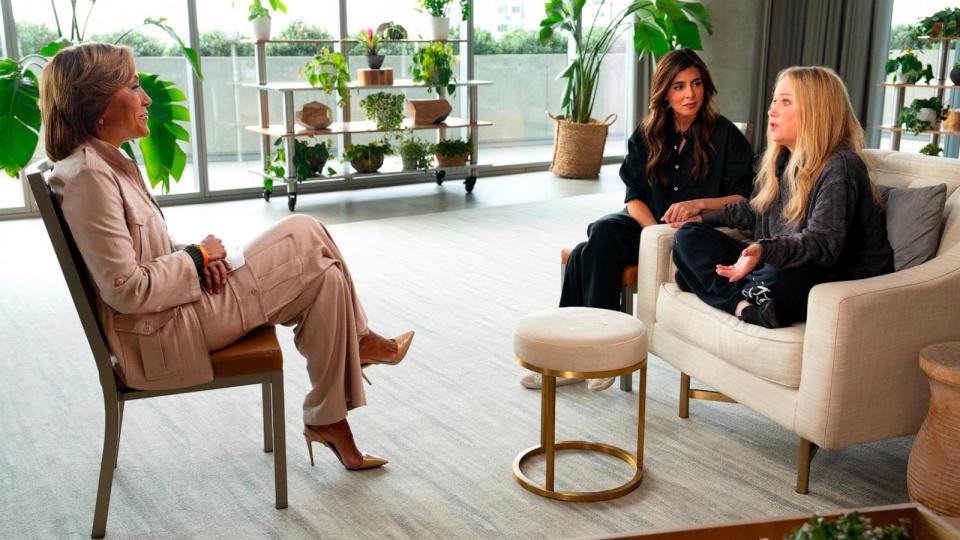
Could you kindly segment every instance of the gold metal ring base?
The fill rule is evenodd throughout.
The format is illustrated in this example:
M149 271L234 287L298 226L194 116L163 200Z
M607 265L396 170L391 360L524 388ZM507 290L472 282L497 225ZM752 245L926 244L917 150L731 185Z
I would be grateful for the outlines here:
M563 501L582 502L592 502L610 500L624 495L632 491L640 484L643 474L643 465L639 464L635 456L624 450L608 444L583 441L561 441L554 444L555 451L566 450L583 450L604 453L618 458L630 465L634 472L633 477L626 483L620 486L606 490L593 492L565 492L544 489L537 485L522 472L522 465L531 458L545 453L545 449L541 446L534 446L524 451L515 458L513 465L513 474L518 483L527 490L538 495Z

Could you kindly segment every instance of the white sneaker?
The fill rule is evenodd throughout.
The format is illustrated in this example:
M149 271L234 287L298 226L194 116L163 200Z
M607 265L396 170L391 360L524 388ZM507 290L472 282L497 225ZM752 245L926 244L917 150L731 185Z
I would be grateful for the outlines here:
M532 373L525 376L521 379L521 383L525 388L538 390L542 388L542 375L538 373ZM584 381L584 379L570 378L558 378L556 380L556 386L564 386L579 383Z
M591 379L588 384L588 389L595 392L604 390L610 387L615 381L617 377L612 377L606 378Z

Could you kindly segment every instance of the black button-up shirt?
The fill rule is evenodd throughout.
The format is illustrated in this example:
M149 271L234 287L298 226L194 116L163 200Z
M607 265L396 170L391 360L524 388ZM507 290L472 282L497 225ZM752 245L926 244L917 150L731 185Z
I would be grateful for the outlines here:
M693 199L714 198L737 195L749 198L753 189L753 150L743 134L725 117L719 115L711 141L713 146L705 178L691 179L694 162L692 144L689 140L680 150L681 135L676 132L672 118L667 123L668 141L672 147L667 166L667 184L666 189L658 180L647 181L644 168L649 156L642 129L638 127L628 142L628 153L620 169L620 177L626 185L625 203L631 200L642 200L649 208L658 222L672 204Z

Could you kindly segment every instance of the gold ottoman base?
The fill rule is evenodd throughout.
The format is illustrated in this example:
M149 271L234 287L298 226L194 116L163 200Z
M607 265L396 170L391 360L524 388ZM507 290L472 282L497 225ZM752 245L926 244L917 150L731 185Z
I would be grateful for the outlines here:
M643 474L642 464L638 464L636 457L623 449L607 444L582 441L561 441L554 444L554 450L580 450L604 453L618 458L630 465L635 474L628 482L620 486L606 490L590 492L568 492L548 490L537 485L522 472L522 465L531 458L546 453L545 449L540 446L533 447L520 454L515 460L513 466L513 474L518 483L532 493L557 500L577 502L592 502L610 500L624 495L632 491L640 484Z

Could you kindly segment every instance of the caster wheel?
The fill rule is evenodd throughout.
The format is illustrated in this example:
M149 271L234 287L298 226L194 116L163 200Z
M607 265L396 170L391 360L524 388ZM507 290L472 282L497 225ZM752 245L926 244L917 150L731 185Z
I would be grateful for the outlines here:
M443 170L438 170L436 173L436 182L438 186L441 186L443 182L446 175L445 171Z
M477 178L471 176L466 178L464 183L466 192L468 193L472 193L476 183Z
M295 210L296 205L297 201L297 195L298 194L294 193L288 195L288 207L291 212Z
M264 189L263 190L262 195L264 200L269 203L272 193L272 191Z

